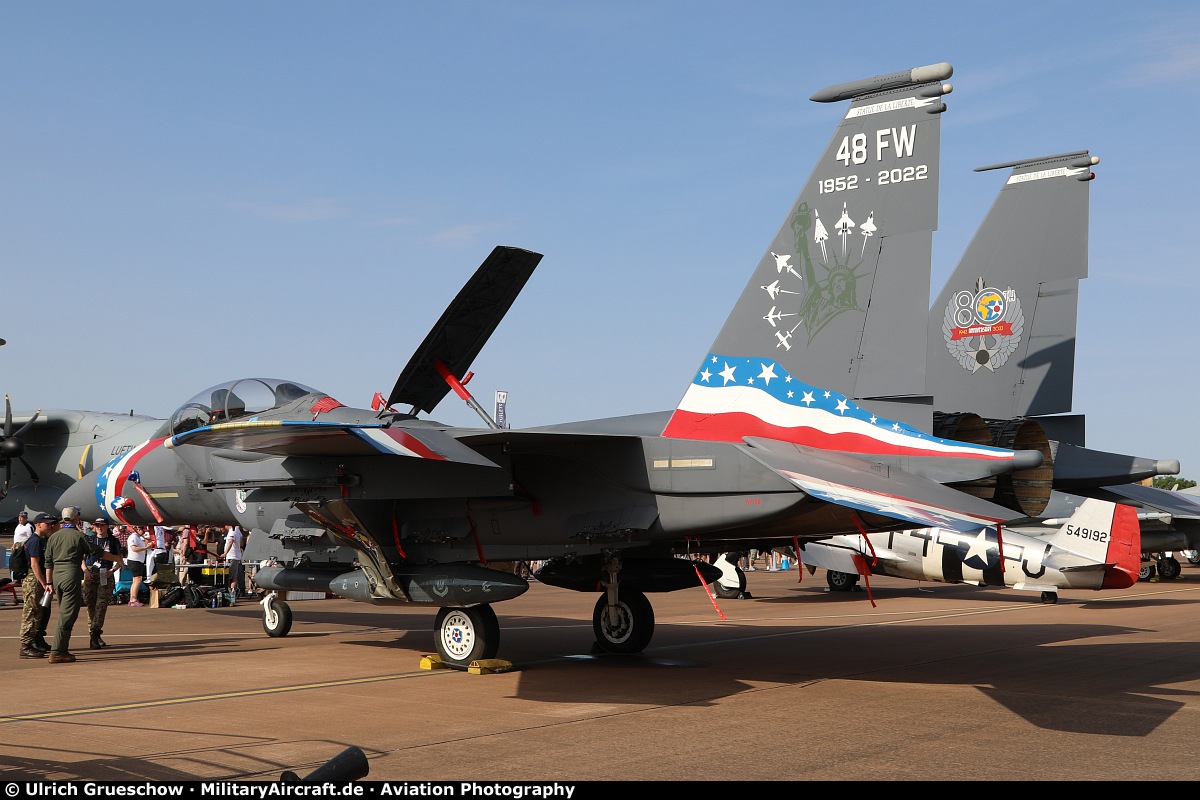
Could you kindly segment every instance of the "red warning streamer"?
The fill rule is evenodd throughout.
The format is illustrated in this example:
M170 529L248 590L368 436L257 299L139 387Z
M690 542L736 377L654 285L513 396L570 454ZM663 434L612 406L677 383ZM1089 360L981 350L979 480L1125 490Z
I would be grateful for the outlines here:
M717 603L715 595L709 590L697 565L694 564L694 569L702 587L708 596L714 608L717 612L721 620L725 621L727 619Z

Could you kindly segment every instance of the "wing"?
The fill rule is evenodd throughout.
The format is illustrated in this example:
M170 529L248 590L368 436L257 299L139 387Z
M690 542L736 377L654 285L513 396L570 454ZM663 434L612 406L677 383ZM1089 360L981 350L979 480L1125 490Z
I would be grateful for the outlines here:
M393 455L495 467L494 463L439 429L378 424L323 422L296 420L248 420L214 424L191 430L167 439L165 446L171 448L187 445L248 451L280 456L344 456Z
M1016 519L1022 515L939 483L907 473L900 469L781 441L747 437L745 452L811 496L838 505L890 517L912 523L917 527L940 527L966 532Z

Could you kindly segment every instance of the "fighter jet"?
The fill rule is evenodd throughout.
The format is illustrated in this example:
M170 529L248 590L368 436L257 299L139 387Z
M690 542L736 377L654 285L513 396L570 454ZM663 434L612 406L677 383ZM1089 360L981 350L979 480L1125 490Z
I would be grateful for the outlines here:
M291 611L276 593L290 589L327 591L366 603L435 605L435 646L445 663L460 666L498 654L500 630L493 605L526 591L526 580L492 564L545 560L537 578L548 585L599 594L592 615L597 645L611 653L640 653L652 639L654 616L646 594L711 583L719 571L680 555L723 552L733 544L934 526L964 531L1005 524L1021 512L974 497L952 485L1039 467L1041 452L968 444L935 436L861 406L843 392L844 380L816 386L808 377L813 365L850 364L858 348L872 286L921 282L935 225L940 118L952 68L941 63L831 87L812 96L818 102L850 101L850 108L775 237L760 258L716 341L700 360L675 410L526 429L499 429L465 389L468 367L541 256L523 249L499 248L449 306L377 409L351 408L301 382L261 378L236 380L203 390L185 403L146 442L97 469L64 494L61 502L131 523L234 522L253 532L245 559L269 562L257 572L267 634L280 637L290 630ZM820 210L836 215L840 207L874 222L862 251L825 250L812 225ZM421 418L452 391L482 416L484 428L459 428ZM806 334L781 347L768 310L797 314ZM791 306L763 291L775 279L797 294ZM923 334L923 314L899 329L909 337ZM785 254L797 274L776 268Z
M933 528L834 537L826 541L800 543L799 559L807 568L825 567L829 588L846 592L871 575L880 574L913 580L995 586L1038 592L1043 603L1056 603L1059 589L1125 589L1138 580L1141 547L1138 514L1131 506L1088 498L1082 502L1069 519L1045 519L1040 533L1037 527L1004 530L1002 537L984 528L974 534Z

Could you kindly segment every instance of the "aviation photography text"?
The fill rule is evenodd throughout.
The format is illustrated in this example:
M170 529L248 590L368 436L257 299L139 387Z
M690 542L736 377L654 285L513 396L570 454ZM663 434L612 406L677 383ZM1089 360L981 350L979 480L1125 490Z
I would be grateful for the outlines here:
M268 782L61 782L11 782L5 785L5 796L9 798L24 797L240 797L257 798L276 797L439 797L462 798L563 798L575 800L579 786L573 783L555 782L498 782L476 781L442 782L412 781L336 783Z

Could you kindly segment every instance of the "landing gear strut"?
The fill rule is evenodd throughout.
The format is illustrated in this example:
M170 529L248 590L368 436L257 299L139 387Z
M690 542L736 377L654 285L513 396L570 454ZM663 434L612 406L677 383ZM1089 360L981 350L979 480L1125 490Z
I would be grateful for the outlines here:
M598 599L593 612L593 626L597 646L607 652L617 654L629 654L640 653L649 643L653 635L654 615L652 605L642 592L632 588L625 588L618 593L619 556L611 552L606 558L603 568L605 592Z
M263 624L264 629L268 636L273 638L284 637L289 633L292 622L292 613L289 605L278 597L278 592L270 591L260 602L264 609Z

